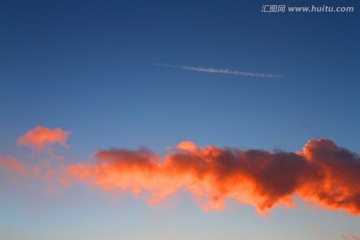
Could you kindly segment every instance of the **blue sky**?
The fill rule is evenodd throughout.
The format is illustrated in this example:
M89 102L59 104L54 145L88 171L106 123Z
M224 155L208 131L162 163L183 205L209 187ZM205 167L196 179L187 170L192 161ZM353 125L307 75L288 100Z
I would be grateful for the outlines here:
M288 151L300 150L309 139L330 138L340 146L360 154L360 110L359 91L360 35L358 5L356 1L158 1L0 1L0 155L24 156L30 151L16 147L16 139L30 129L41 126L71 131L67 153L72 162L80 162L99 149L118 147L134 149L145 146L160 154L167 154L166 148L185 140L193 141L200 146L210 145L272 150L277 149ZM10 190L4 183L0 184L6 194L0 196L0 233L9 239L120 239L190 239L340 239L342 233L358 235L359 218L339 212L318 211L300 206L294 209L274 209L269 219L260 218L252 208L240 206L221 212L202 212L185 193L168 206L151 208L127 195L118 198L79 186L50 197L38 187L25 191L21 183L15 182ZM263 4L282 4L296 6L326 5L333 6L355 6L355 13L260 13ZM163 66L165 64L284 75L284 78L265 78L193 71ZM6 182L6 174L0 171L0 177ZM39 210L32 209L39 202Z

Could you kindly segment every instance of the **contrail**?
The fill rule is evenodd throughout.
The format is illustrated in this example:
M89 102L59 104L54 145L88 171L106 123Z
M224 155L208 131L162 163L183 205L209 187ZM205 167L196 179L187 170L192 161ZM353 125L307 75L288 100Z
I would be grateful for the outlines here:
M249 77L269 78L284 78L284 76L282 75L263 73L261 73L247 72L235 70L225 69L207 68L198 66L194 67L195 66L181 66L166 64L167 63L162 64L156 63L152 63L152 65L181 69L191 71L214 73L232 75L244 76Z

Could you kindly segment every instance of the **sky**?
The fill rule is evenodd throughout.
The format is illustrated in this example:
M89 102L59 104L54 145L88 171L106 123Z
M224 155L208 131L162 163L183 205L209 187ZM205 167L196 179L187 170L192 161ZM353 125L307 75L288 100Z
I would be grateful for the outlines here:
M112 0L96 1L1 0L0 8L0 240L93 240L230 239L283 239L360 240L360 145L360 102L359 98L360 52L359 3L355 1L267 1L118 1ZM355 12L289 12L288 8L313 6L354 7ZM271 5L286 6L285 12L261 12Z

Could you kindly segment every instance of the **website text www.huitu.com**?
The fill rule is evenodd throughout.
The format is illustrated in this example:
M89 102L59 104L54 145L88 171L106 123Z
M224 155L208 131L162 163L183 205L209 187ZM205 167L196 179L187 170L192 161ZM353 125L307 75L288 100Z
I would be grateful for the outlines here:
M317 6L313 5L309 6L297 6L277 5L262 5L261 10L262 13L283 13L287 12L292 13L351 13L355 11L355 8L352 6L326 6L328 5Z

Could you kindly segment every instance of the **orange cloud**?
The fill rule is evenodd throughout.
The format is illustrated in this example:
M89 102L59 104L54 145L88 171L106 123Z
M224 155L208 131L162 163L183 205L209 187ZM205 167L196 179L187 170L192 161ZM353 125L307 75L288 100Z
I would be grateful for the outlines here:
M342 209L347 211L352 214L360 214L360 157L356 154L346 149L338 147L335 143L328 139L320 139L318 140L310 140L305 146L302 154L315 170L312 174L307 176L308 180L304 183L299 191L302 197L310 200L329 209Z
M341 236L341 240L360 240L360 237L355 235L349 234L345 235L343 235Z
M106 190L118 190L129 191L136 195L143 191L148 192L151 197L147 200L150 204L160 201L183 188L192 194L204 210L215 209L219 210L225 207L227 197L242 203L254 206L259 213L264 213L279 205L293 206L292 197L297 195L304 199L330 209L341 209L355 215L360 213L360 159L358 155L335 145L331 140L326 139L310 140L305 146L302 152L291 153L285 152L271 152L260 150L243 150L231 148L219 148L212 146L201 148L190 142L182 142L176 147L170 149L170 153L162 159L156 154L146 149L133 150L115 149L99 151L95 153L93 162L69 165L66 170L67 177Z
M294 205L292 200L295 195L306 201L310 201L329 210L343 210L354 215L360 214L360 158L357 154L338 146L329 139L309 140L301 152L272 152L261 150L245 150L233 148L218 148L212 145L204 148L199 147L191 142L182 142L175 147L169 148L170 153L162 157L150 150L144 148L136 150L118 149L102 150L95 153L92 161L67 165L56 163L36 164L31 168L24 165L15 159L0 157L0 168L25 175L34 174L38 176L44 174L43 179L48 182L58 179L63 185L73 181L77 181L109 191L116 190L127 191L137 195L143 192L147 193L149 205L155 203L175 194L180 190L185 190L191 193L201 207L205 210L222 210L226 204L226 199L233 199L240 203L254 206L259 213L263 214L280 205L290 207ZM23 136L18 139L18 144L41 150L47 145L58 143L65 146L69 133L60 129L50 129L39 126L29 131Z
M10 157L4 157L0 156L0 169L4 169L8 172L12 173L16 173L20 175L29 175L33 173L34 171L34 170L26 166L17 160Z
M52 145L56 143L58 143L64 146L67 146L66 141L67 143L68 134L69 136L70 132L64 131L60 128L52 129L44 128L46 127L37 126L37 127L31 130L30 130L24 135L19 138L18 139L17 143L21 146L27 146L31 148L39 150L43 149L46 145Z

